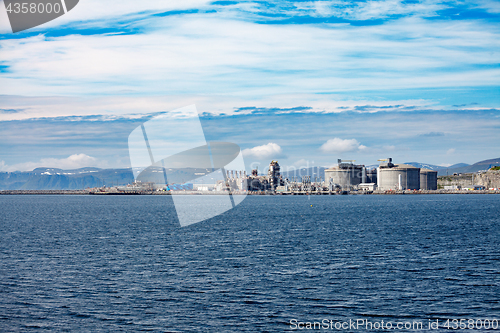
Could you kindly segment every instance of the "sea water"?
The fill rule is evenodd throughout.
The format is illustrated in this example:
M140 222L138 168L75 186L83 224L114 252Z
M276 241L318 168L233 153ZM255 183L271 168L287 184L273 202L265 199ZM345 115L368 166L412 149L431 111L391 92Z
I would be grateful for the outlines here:
M380 328L381 323L423 323L416 331L451 331L442 325L481 320L500 321L500 195L300 196L249 196L236 208L209 220L183 228L179 225L171 198L167 196L46 196L0 196L0 331L105 332L109 331L208 332L272 332L295 331L315 325L318 331L376 331L366 324L379 325L378 331L395 331ZM363 323L354 329L353 322ZM429 325L438 321L439 328Z

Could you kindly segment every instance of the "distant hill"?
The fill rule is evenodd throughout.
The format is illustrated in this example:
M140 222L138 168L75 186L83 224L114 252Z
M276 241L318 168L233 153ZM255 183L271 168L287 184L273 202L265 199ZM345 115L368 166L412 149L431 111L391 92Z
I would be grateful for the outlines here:
M459 163L457 164L452 165L448 167L445 167L447 168L456 168L467 167L471 165L464 163ZM445 168L444 166L443 169L445 169Z
M420 168L424 168L437 171L439 176L456 173L471 173L490 169L491 167L500 165L500 158L492 159L481 161L471 165L464 163L460 163L452 165L448 167L439 166L435 165L416 162L410 162L404 163Z
M28 172L0 172L0 190L67 190L84 189L90 187L94 187L120 185L125 185L135 181L131 169L110 169L84 168L73 170L65 170L54 168L39 168Z
M485 170L489 170L491 167L496 166L500 166L500 158L495 158L497 159L491 159L478 162L472 165L460 166L458 167L452 166L438 172L438 175L443 175L457 173L472 173Z
M436 171L441 169L444 167L430 164L414 162L407 162L403 164L406 164L411 165L418 168L423 169L435 170Z
M405 164L411 165L422 169L427 169L436 171L441 172L446 172L446 169L453 169L457 168L468 167L469 165L470 164L460 163L446 167L435 165L423 163L413 162L406 162Z
M54 168L39 168L28 172L0 172L0 190L73 190L107 186L107 187L125 185L133 183L135 180L131 169L112 169L84 168L72 170L65 170ZM158 183L164 183L164 174L166 174L169 183L182 183L197 178L201 174L211 172L206 169L169 169L164 172L162 168L157 168L151 167L146 170L140 175L138 180L146 182L151 181Z

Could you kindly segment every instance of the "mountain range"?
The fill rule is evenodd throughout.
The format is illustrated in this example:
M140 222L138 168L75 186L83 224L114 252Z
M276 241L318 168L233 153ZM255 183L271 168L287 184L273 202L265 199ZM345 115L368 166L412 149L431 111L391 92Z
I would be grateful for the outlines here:
M411 165L416 167L429 169L433 170L438 171L438 176L451 175L455 173L472 173L480 171L485 171L495 166L500 166L500 157L495 159L491 159L478 162L471 165L463 163L453 165L446 167L433 165L429 164L425 164L414 162L405 163Z
M130 184L134 182L134 177L131 169L103 169L87 167L73 170L65 170L54 168L39 168L26 172L0 172L0 190L75 190L95 187L125 185ZM463 163L456 164L448 167L444 167L430 164L415 162L409 162L405 163L416 167L429 169L438 171L438 175L451 175L455 173L471 173L489 169L494 166L500 166L500 158L495 158L478 162L471 165ZM322 167L312 167L289 171L282 170L283 177L291 180L294 178L300 181L303 176L311 176L311 181L315 181L318 177L324 179L324 171L328 168ZM185 180L197 178L200 171L194 169L178 171L172 170L166 172L170 180Z
M103 169L86 167L74 170L65 170L54 168L38 168L28 172L0 172L0 190L69 190L84 189L90 187L94 187L118 185L125 185L134 181L134 178L131 169Z

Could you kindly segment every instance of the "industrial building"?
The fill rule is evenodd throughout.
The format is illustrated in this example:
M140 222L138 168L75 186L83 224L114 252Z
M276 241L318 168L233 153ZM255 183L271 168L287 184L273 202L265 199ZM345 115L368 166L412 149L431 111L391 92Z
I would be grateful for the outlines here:
M345 190L348 190L361 188L365 190L369 188L373 188L374 187L367 184L377 184L377 174L376 169L368 169L363 165L354 164L355 160L344 160L338 159L338 165L329 169L325 170L325 184L331 183L335 184Z
M346 160L346 161L339 159L338 161L338 165L332 168L325 170L325 180L328 184L330 181L344 189L350 189L362 183L366 183L366 169L364 165L358 165L354 164L352 160Z
M405 164L392 164L392 157L381 161L385 161L377 168L377 190L385 191L390 190L420 190L420 168Z
M433 170L425 169L421 169L420 172L420 189L423 190L437 190L437 184L438 172Z
M257 169L252 170L252 173L246 179L246 186L249 191L276 191L280 187L286 185L281 175L280 170L280 166L278 162L274 160L270 163L267 176L259 176Z
M277 187L282 185L283 181L281 177L280 171L280 167L278 163L278 161L273 160L270 164L268 172L268 177L269 185L272 190L276 190Z
M215 191L232 191L230 192L239 191L247 191L247 177L245 171L225 170L225 174L223 179L218 180L215 185Z
M366 169L366 183L373 183L377 184L377 168L373 168L369 169Z
M437 190L437 171L420 168L405 164L393 164L392 158L382 159L378 168L368 168L364 165L354 164L352 160L338 160L338 165L325 170L325 179L312 181L310 176L303 176L301 180L295 180L283 179L278 161L271 161L267 175L259 175L258 170L254 169L248 177L245 172L226 171L225 180L218 181L215 190L220 191L228 190L235 191L248 191L268 193L326 193L356 191L370 192L377 191L433 190Z

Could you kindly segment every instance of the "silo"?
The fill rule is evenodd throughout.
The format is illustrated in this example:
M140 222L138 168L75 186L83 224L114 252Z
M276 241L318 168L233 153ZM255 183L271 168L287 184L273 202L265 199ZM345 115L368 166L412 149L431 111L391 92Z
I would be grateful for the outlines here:
M420 169L410 165L402 164L391 164L389 165L381 165L378 169L377 189L385 191L388 190L416 190L420 189Z
M425 169L421 169L420 172L420 189L425 190L437 190L437 176L438 172L433 170Z

